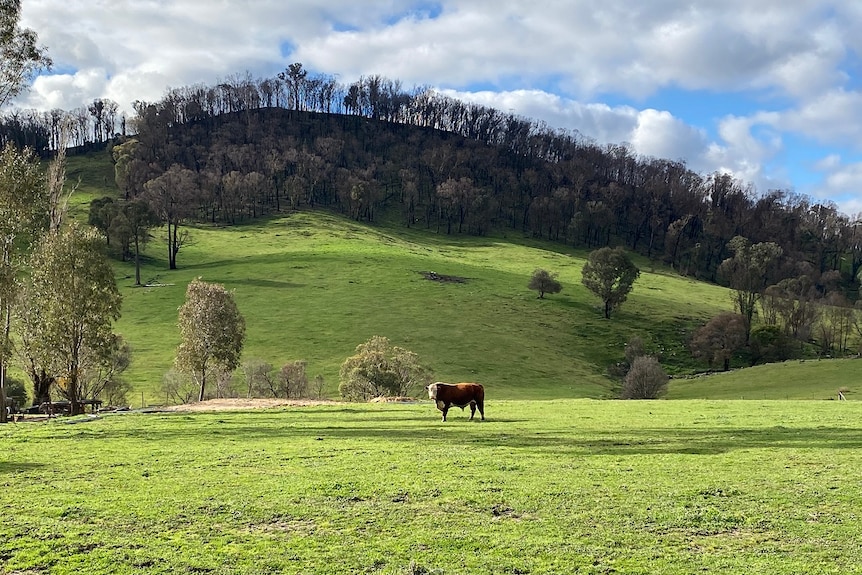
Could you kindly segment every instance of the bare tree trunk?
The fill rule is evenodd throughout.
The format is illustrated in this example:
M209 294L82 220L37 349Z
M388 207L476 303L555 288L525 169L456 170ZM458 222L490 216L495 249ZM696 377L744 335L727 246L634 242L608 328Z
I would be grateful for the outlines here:
M0 365L0 423L5 423L8 421L7 416L7 409L6 402L7 404L6 385L6 367L5 356L3 361Z
M134 241L135 249L135 286L141 286L140 263L140 253L139 240L136 234Z
M204 401L206 381L206 368L203 368L201 375L201 380L199 396L198 401L200 402Z

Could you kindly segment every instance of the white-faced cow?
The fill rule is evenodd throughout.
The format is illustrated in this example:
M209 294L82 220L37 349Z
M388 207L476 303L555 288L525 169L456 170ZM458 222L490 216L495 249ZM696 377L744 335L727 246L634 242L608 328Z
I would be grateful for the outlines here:
M442 421L445 422L449 408L454 405L463 409L469 404L471 410L470 420L472 420L478 407L482 420L484 420L484 389L481 384L473 383L462 383L452 384L437 382L426 386L429 398L435 401L437 407L442 413Z

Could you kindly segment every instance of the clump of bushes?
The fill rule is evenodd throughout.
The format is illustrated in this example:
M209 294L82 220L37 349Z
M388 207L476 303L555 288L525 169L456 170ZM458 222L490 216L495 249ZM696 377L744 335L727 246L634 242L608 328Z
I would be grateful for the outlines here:
M417 354L401 347L391 345L387 337L374 336L366 342L356 347L356 353L345 360L341 367L339 391L342 398L353 401L363 401L382 396L411 396L419 389L431 382L431 370L421 363Z

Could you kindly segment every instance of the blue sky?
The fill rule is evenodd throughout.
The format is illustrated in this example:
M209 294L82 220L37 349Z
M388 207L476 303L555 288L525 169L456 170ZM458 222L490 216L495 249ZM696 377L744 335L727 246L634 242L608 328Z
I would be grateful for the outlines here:
M683 160L697 172L728 171L760 192L779 187L806 195L816 202L834 202L843 213L856 217L862 210L862 8L862 3L843 0L653 0L639 3L624 0L446 0L439 1L357 0L147 0L26 0L21 22L36 31L56 63L54 70L37 78L28 94L19 99L20 107L72 109L108 97L130 112L133 100L158 100L168 87L215 82L228 76L249 72L254 78L271 76L297 60L313 71L336 75L343 83L376 73L402 82L405 87L428 85L444 93L546 122L550 126L576 130L600 143L628 143L637 154Z

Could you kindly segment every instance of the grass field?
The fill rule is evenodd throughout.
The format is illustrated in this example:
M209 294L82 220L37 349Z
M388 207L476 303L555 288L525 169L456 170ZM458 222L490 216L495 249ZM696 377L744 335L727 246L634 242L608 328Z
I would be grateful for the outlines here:
M143 277L159 287L134 288L131 265L119 266L119 280L125 299L118 330L133 344L135 362L129 376L137 388L152 393L171 363L178 340L176 313L183 300L186 283L197 276L233 289L249 329L244 358L258 357L279 365L299 358L308 361L310 376L322 373L334 393L340 365L358 345L375 335L387 336L394 344L413 350L443 379L490 381L511 398L573 397L608 397L611 392L606 367L624 358L624 345L632 335L641 335L653 349L663 348L669 370L691 367L682 334L728 303L723 289L646 270L626 305L609 321L602 318L597 301L579 282L583 254L551 251L544 247L484 238L439 236L423 231L369 227L320 212L299 213L254 224L216 229L201 227L192 230L193 244L180 252L179 270L168 272L161 254L162 246L153 242ZM525 286L533 270L539 266L558 272L564 291L541 301ZM426 280L423 270L464 278L465 283L444 283ZM679 304L683 291L691 300Z
M858 358L844 359L792 361L763 365L700 377L671 381L668 398L677 399L707 398L714 399L837 399L839 390L843 391L847 400L859 399L862 362Z
M343 574L689 574L693 573L838 574L861 573L859 511L862 507L861 403L829 401L501 401L489 396L486 422L470 422L459 410L443 425L430 402L411 405L336 405L251 412L130 414L3 426L0 430L5 452L0 468L5 488L0 493L0 572L21 574L196 573L231 574L312 573Z

